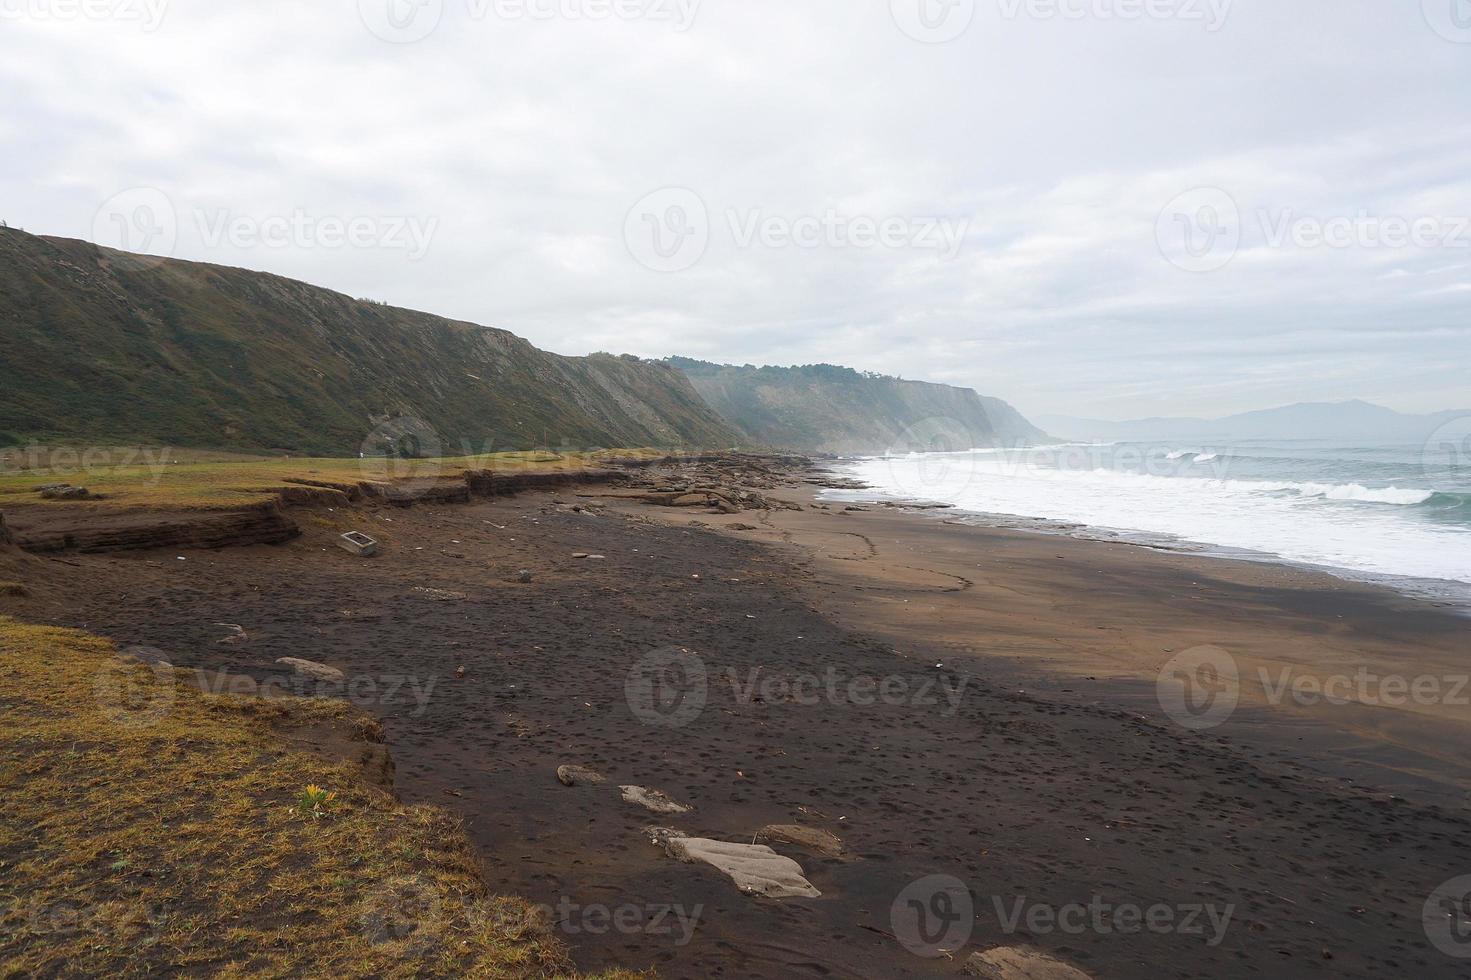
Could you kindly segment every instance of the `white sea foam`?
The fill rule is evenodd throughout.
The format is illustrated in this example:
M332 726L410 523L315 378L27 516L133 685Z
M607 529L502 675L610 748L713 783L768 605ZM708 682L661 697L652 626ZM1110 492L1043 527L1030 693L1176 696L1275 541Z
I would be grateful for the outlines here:
M1039 460L1035 454L955 453L872 459L855 464L855 476L888 495L942 501L974 512L1042 518L1114 530L1139 532L1276 555L1292 561L1384 574L1471 583L1471 525L1431 520L1422 506L1435 492L1412 486L1371 487L1357 482L1220 478L1226 470L1181 464L1177 475L1129 472L1099 466L1085 455L1072 467L1067 452Z
M1369 488L1359 484L1326 485L1315 483L1287 484L1284 488L1308 497L1321 497L1328 500L1356 501L1407 506L1413 506L1425 503L1434 496L1434 491L1411 488Z

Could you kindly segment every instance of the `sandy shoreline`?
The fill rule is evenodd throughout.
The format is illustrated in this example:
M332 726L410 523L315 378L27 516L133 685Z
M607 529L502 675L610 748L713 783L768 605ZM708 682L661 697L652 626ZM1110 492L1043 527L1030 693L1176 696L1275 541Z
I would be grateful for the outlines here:
M1325 729L1314 736L1335 746L1333 756L1365 778L1398 792L1415 785L1435 797L1461 802L1471 790L1471 626L1461 609L1313 569L987 526L956 519L943 510L823 499L817 487L794 491L804 510L773 512L757 531L738 534L785 548L808 569L811 598L840 620L899 643L919 643L980 662L1019 681L1056 684L1084 679L1138 682L1147 686L1140 709L1160 714L1154 685L1162 667L1183 651L1210 645L1228 653L1239 671L1239 711L1221 724L1242 729L1262 728L1256 708L1270 708L1275 724ZM739 517L703 518L714 530L741 523Z
M1466 710L1443 704L1386 707L1267 705L1244 682L1241 707L1217 728L1192 732L1162 712L1152 679L1174 654L1207 644L1227 650L1250 679L1258 666L1330 674L1364 667L1381 674L1451 675L1463 668L1465 621L1387 592L1302 572L1056 537L956 525L890 508L814 509L810 486L780 491L803 509L717 515L556 493L461 505L321 514L298 542L214 552L146 553L33 561L31 599L0 599L0 611L171 650L182 664L269 678L277 656L306 656L375 682L360 692L384 721L403 797L444 804L464 817L493 887L565 910L562 932L580 966L654 966L665 976L958 976L963 957L916 957L896 934L891 908L941 875L964 883L974 909L955 946L1036 945L1100 977L1461 975L1462 965L1428 943L1419 916L1432 889L1465 870ZM844 840L840 859L785 845L823 897L773 901L742 896L714 869L675 863L646 839L651 823L734 842L776 822L819 827ZM651 724L631 705L625 682L640 658L675 645L697 653L707 676L701 708L678 726ZM1195 912L1205 931L1064 931L1010 912L1096 904ZM595 767L614 782L656 787L694 811L656 817L601 791L562 787L553 771L567 762ZM330 546L343 523L368 524L386 543L383 557L361 564ZM610 928L586 909L637 910L638 928ZM222 645L219 622L243 625L249 641ZM666 929L676 908L694 928ZM1206 914L1230 914L1217 932Z

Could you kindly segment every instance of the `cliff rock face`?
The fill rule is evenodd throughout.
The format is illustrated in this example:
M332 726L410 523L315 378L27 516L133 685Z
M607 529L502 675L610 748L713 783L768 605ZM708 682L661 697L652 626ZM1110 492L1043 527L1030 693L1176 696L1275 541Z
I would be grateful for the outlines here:
M805 451L847 454L932 451L960 451L979 447L1028 445L1052 441L1003 400L982 397L972 389L872 375L828 364L786 368L722 365L673 357L667 362L683 370L702 397L753 443Z
M0 231L0 445L32 439L110 443L128 442L337 455L379 451L409 441L422 455L458 455L541 446L559 447L728 447L741 437L703 402L680 371L667 365L602 354L571 358L544 352L506 331L360 300L293 280L241 269L131 255L74 240L35 237L11 228Z

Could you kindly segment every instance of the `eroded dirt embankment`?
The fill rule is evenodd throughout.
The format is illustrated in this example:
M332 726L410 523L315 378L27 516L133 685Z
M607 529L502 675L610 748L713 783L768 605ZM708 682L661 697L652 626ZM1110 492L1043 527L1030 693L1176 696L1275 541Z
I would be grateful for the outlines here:
M752 484L771 486L779 471L807 466L805 458L740 454L704 454L673 457L610 459L606 467L550 471L470 469L451 477L393 480L325 480L300 477L260 493L260 499L234 507L211 509L159 509L121 508L87 494L64 503L25 498L18 504L11 501L0 515L0 532L8 519L13 542L33 553L64 552L101 553L159 548L216 548L283 543L300 535L302 529L287 512L296 508L345 508L357 505L401 507L468 504L475 500L511 496L527 492L628 484L644 487L634 494L649 502L681 507L715 506L728 513L773 507L772 503L748 487Z
M467 504L477 497L498 497L529 491L622 482L628 475L620 469L560 472L503 473L486 470L467 471L454 479L336 482L299 479L261 496L260 500L222 510L146 510L109 508L106 501L85 499L63 504L22 503L0 514L0 527L8 527L8 538L31 553L77 552L101 553L159 548L204 549L283 543L301 535L301 528L288 512L296 508L347 507L357 504L386 504L396 506Z

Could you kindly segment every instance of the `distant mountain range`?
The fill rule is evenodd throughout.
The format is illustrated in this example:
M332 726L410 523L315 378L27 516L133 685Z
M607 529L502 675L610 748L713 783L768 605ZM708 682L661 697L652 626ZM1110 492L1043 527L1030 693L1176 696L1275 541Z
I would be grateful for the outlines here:
M1471 409L1447 411L1424 415L1405 414L1361 400L1327 403L1305 403L1239 414L1217 419L1165 417L1125 421L1106 421L1054 415L1038 417L1041 424L1061 438L1083 441L1227 441L1253 439L1283 440L1308 439L1381 443L1422 443L1446 423L1471 415Z
M891 451L959 451L978 447L1032 445L1055 441L1003 400L980 395L972 389L870 374L828 364L787 367L723 365L674 356L665 362L683 371L706 402L753 442L811 452L863 454Z

